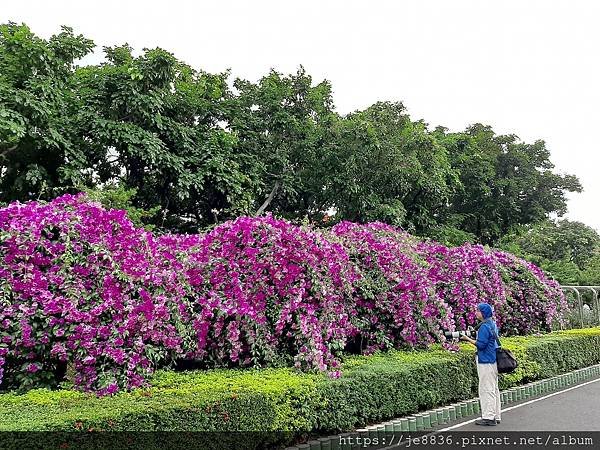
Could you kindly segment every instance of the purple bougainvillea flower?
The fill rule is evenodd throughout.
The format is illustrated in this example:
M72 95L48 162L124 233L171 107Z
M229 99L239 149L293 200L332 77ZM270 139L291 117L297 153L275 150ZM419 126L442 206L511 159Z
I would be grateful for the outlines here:
M493 305L502 334L524 334L548 329L553 323L563 321L568 308L559 285L535 266L507 253L469 244L451 249L431 241L422 242L400 229L382 223L358 224L345 221L326 231L298 225L269 216L239 218L220 225L203 235L156 235L133 226L123 211L107 210L82 194L61 196L49 202L13 203L0 210L0 351L0 386L10 376L9 384L19 383L14 375L25 372L27 386L58 384L59 367L70 364L76 388L106 395L143 385L154 370L182 359L192 359L213 366L267 366L284 362L299 369L325 372L338 378L341 351L367 353L391 348L424 347L441 340L449 350L455 347L444 340L443 331L475 324L475 305L483 300Z

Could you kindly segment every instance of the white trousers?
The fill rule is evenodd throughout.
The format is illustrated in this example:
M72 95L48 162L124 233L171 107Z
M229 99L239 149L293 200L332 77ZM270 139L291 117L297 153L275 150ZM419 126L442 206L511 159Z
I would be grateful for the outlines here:
M497 364L479 364L476 359L477 370L479 381L479 395L481 410L481 416L483 419L496 420L501 420L501 398L498 383L498 377Z

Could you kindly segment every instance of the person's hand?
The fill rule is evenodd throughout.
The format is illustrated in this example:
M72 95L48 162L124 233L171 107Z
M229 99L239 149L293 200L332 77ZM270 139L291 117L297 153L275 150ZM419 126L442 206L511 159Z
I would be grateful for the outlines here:
M467 336L463 334L461 334L459 338L460 340L465 341L470 341L470 338Z

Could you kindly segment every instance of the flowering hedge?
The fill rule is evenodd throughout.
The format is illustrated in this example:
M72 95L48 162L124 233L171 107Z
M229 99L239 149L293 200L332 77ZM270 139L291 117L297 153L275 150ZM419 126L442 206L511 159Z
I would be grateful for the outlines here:
M356 315L352 300L353 284L358 277L342 245L326 240L321 234L269 217L260 218L243 217L217 227L201 239L199 244L188 255L189 307L194 312L191 324L195 334L186 356L242 366L289 363L292 356L296 367L316 368L320 370L335 369L339 364L332 352L343 350L347 337L356 332L349 318Z
M341 352L368 353L378 349L424 346L444 340L442 330L475 325L474 306L482 300L494 305L503 334L520 334L549 329L553 323L562 321L567 307L559 286L536 267L509 254L471 245L450 249L433 242L423 242L394 227L378 223L364 225L342 222L329 231L301 227L271 217L241 218L221 225L204 235L156 235L133 226L122 211L107 211L81 194L62 196L49 203L12 204L0 210L0 389L57 385L70 369L75 386L105 394L142 385L154 369L188 361L208 366L266 366L289 365L337 374Z
M406 233L386 224L376 223L361 225L349 222L343 222L333 227L332 234L339 237L361 275L355 284L355 291L353 301L358 313L353 319L358 331L355 341L359 350L364 353L370 353L375 350L400 347L407 344L414 346L425 346L436 341L443 340L442 329L453 329L453 321L448 305L435 294L435 286L430 283L426 261L415 251L416 239Z
M56 384L70 361L75 372L75 385L110 393L121 387L130 388L140 385L156 365L181 351L182 338L178 330L187 322L180 300L183 291L180 281L178 264L170 257L169 249L190 245L184 238L154 237L149 233L133 227L123 211L106 211L98 205L83 201L83 197L63 196L47 204L13 204L0 211L1 246L0 280L1 286L0 333L2 344L0 355L6 359L5 376L9 385L25 387L43 384Z
M538 267L511 254L495 250L488 250L481 246L468 244L454 248L448 248L434 242L423 242L418 244L418 250L426 259L429 265L428 279L436 286L436 293L451 309L457 328L462 329L477 323L475 313L476 305L483 300L494 307L496 321L503 334L527 334L539 329L548 330L553 323L562 323L568 308L565 297L558 282L548 279Z

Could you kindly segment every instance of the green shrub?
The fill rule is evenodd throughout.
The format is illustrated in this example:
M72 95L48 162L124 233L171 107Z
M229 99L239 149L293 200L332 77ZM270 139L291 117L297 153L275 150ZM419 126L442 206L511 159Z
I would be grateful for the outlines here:
M427 351L394 351L366 356L347 357L343 363L343 377L334 380L320 374L297 373L292 369L236 370L219 370L184 372L158 372L152 379L150 388L103 397L67 390L52 391L39 389L21 395L10 393L0 395L0 431L52 430L57 431L98 430L131 431L212 431L216 432L253 431L253 441L244 434L244 446L237 448L255 448L259 441L284 442L299 436L346 430L475 396L477 391L477 376L474 361L474 346L462 343L460 353L450 353L436 346ZM503 338L503 345L515 353L520 364L515 373L501 377L500 384L502 389L582 367L600 363L600 328L556 332L538 336ZM147 435L145 446L151 445L152 435Z

